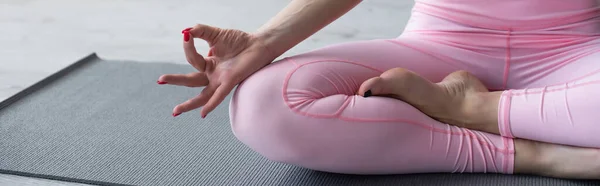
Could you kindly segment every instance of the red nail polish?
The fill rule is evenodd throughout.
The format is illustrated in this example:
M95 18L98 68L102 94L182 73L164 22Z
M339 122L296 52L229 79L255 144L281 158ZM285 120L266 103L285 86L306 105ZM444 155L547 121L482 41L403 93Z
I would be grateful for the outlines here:
M210 56L208 57L213 56L213 50L215 49L211 48L208 53L207 56Z
M166 84L168 82L158 81L156 82L159 84Z
M183 35L184 33L184 41L187 41L185 42L189 41L190 37L190 35L189 31L184 31Z
M205 115L200 116L204 119L206 117L206 113Z
M175 117L181 114L182 113L173 113L172 116Z
M187 31L189 31L193 28L189 27L191 28L187 28L183 30L182 29L182 34Z

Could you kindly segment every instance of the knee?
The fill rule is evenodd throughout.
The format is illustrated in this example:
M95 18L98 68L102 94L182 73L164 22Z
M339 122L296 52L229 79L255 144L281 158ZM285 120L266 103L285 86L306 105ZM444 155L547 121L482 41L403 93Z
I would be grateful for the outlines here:
M319 168L319 156L326 156L326 152L330 150L326 144L335 143L326 137L321 138L316 136L327 136L334 128L324 129L325 122L331 122L332 118L357 116L355 112L343 112L348 108L352 108L353 100L361 82L382 72L367 68L359 64L342 62L332 60L311 63L309 59L298 59L294 61L285 61L274 63L262 69L251 76L238 86L230 102L230 116L232 129L236 138L253 150L270 160L305 167ZM320 159L321 164L325 160Z
M294 127L299 125L294 124L296 115L292 113L286 104L283 97L282 91L288 71L295 65L283 62L272 64L262 69L249 77L241 83L233 93L229 107L230 115L230 123L235 137L241 142L264 157L272 161L293 164L295 160L302 156L302 152L298 147L297 134L294 133Z

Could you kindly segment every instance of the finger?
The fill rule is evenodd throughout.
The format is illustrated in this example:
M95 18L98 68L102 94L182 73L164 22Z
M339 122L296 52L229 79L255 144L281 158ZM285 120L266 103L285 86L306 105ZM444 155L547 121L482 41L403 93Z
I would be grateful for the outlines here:
M197 87L204 86L208 85L209 82L207 77L204 73L196 72L195 73L183 74L169 74L163 75L159 77L158 82L160 84L167 84L183 86L192 87Z
M235 86L237 84L233 83L223 83L218 87L214 93L211 98L204 106L201 111L201 114L202 118L205 118L207 114L214 110L226 97L232 90Z
M194 41L190 32L184 30L183 33L184 40L183 45L186 58L189 63L200 72L204 72L206 63L203 56L200 55L197 51L194 44Z
M205 40L211 47L215 44L219 34L220 33L222 29L215 27L202 24L198 24L193 27L189 31L195 38L199 38Z
M173 109L173 113L175 117L176 116L182 113L190 111L198 108L206 104L206 103L211 97L214 92L214 88L210 86L209 86L202 90L200 94L190 99L185 102L178 105Z

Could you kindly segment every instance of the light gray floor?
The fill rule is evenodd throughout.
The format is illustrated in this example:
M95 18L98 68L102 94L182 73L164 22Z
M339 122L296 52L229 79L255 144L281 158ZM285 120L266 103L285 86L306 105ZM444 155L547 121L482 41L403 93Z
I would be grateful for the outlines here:
M186 64L181 45L181 30L196 23L202 23L227 28L234 28L246 31L253 31L284 7L290 1L274 0L221 0L217 1L201 0L85 0L0 0L0 100L3 100L82 57L92 52L96 52L102 57L112 59L121 59L151 62L169 62ZM335 43L360 40L395 37L401 33L407 21L413 2L409 0L369 0L362 3L352 11L290 51L286 55L294 54ZM77 184L0 174L0 185L81 185ZM196 42L201 53L207 53L206 43Z

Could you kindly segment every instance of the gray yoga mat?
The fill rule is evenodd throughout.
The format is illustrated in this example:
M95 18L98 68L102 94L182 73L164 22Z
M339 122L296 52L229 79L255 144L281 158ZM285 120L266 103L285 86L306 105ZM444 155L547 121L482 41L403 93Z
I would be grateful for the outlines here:
M0 104L0 173L12 174L100 185L283 185L370 185L468 185L481 186L504 185L598 185L599 182L566 180L520 175L478 174L431 174L375 176L359 176L324 173L268 161L237 141L231 133L228 118L228 99L205 119L200 119L198 111L183 114L176 118L171 117L171 107L201 92L199 88L194 89L156 84L156 79L163 73L184 73L194 71L190 66L161 63L144 63L102 60L93 54L25 90Z

